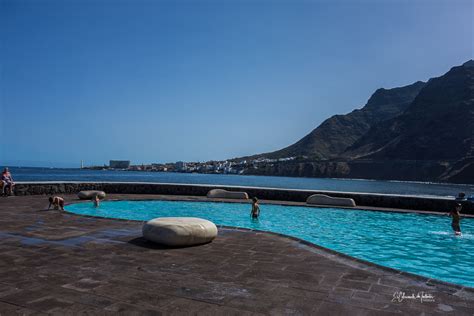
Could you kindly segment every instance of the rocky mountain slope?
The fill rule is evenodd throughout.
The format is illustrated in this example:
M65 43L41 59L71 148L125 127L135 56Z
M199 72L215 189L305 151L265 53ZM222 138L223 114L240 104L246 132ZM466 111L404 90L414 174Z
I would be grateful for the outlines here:
M461 66L453 68L443 76L429 80L428 84L423 88L403 114L386 121L377 123L363 136L344 152L343 156L349 158L390 159L417 160L433 160L460 159L470 155L474 144L474 62L468 62Z
M389 89L378 89L370 98L365 106L361 109L357 109L346 115L336 115L326 120L319 126L310 133L294 144L283 149L274 152L257 155L251 158L264 157L272 159L289 157L294 156L305 156L313 158L324 159L337 157L358 140L362 136L375 124L392 118L402 113L411 103L426 83L420 81L413 84L399 88Z

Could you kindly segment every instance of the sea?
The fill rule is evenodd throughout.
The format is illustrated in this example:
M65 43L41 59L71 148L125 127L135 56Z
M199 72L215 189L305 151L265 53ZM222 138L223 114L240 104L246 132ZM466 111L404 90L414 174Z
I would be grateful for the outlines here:
M15 182L48 181L72 181L119 182L139 182L197 184L242 186L316 190L376 193L404 195L450 197L456 196L460 191L470 195L474 195L474 184L460 184L417 182L356 179L310 178L240 175L159 172L108 170L68 169L17 167L11 167L10 170Z

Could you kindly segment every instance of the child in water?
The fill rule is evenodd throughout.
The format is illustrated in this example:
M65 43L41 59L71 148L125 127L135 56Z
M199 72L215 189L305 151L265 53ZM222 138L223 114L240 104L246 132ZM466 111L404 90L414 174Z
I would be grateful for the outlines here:
M252 219L258 219L260 212L259 204L258 203L258 199L255 197L253 197L252 200L252 206L251 215Z
M95 208L99 207L100 203L100 199L98 195L95 195L95 198L93 200L94 207L97 207Z
M64 199L60 197L56 196L53 197L49 197L49 204L50 202L48 209L49 210L53 204L55 210L56 210L60 209L64 211Z
M462 208L462 205L458 203L457 203L454 210L452 210L449 214L452 218L452 223L451 225L456 235L461 235L460 222L460 212Z

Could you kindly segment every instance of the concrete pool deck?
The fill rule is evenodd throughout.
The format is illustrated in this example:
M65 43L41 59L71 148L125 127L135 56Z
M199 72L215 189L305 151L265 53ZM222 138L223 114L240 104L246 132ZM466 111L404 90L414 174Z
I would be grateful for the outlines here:
M361 262L286 237L268 233L226 228L220 228L218 237L210 244L187 248L176 249L164 248L141 239L142 222L95 218L44 210L48 204L46 196L0 197L0 315L21 314L114 314L118 312L142 314L230 314L289 314L354 315L407 314L413 315L432 314L474 315L474 290L415 277ZM147 199L208 200L199 197L109 194L108 199ZM394 300L394 293L404 292L406 296L423 292L434 297L434 303L415 299ZM66 202L79 202L75 196L67 195Z

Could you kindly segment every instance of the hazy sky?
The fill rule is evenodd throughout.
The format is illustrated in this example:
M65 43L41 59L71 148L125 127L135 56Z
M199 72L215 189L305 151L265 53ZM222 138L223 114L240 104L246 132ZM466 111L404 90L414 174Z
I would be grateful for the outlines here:
M473 0L379 1L270 1L203 1L195 0L159 1L84 1L0 0L0 163L32 165L78 166L81 159L87 164L102 164L111 159L128 159L135 163L221 159L275 150L295 142L331 115L345 113L362 106L378 87L390 88L441 75L452 67L473 58Z

